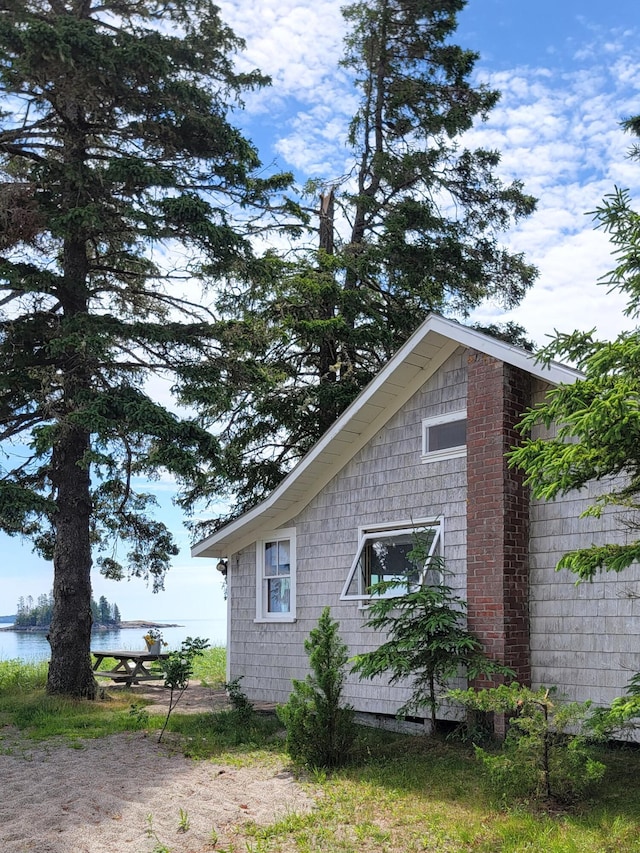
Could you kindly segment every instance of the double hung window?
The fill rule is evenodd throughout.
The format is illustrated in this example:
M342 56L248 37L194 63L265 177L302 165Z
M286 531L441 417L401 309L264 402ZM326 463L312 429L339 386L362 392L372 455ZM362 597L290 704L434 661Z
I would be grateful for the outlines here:
M295 529L279 531L257 543L256 587L257 585L256 616L257 621L292 621L295 617Z
M395 596L404 594L426 583L437 583L441 580L439 572L440 566L438 558L441 554L441 541L442 525L436 521L412 526L361 529L358 550L351 567L341 595L342 600L366 600L375 595ZM375 585L383 582L389 584L384 591L375 591Z

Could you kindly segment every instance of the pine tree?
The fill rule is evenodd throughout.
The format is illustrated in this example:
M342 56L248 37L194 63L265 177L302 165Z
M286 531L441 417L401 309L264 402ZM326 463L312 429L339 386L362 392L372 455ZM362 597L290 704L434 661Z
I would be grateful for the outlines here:
M100 623L104 624L108 624L111 620L111 611L109 603L104 595L100 597L98 604L99 618Z
M457 595L449 584L443 558L429 555L430 539L419 530L414 533L414 544L407 556L421 574L428 565L427 581L397 596L398 583L397 578L372 585L364 626L373 629L375 636L382 635L387 638L375 650L355 656L351 671L358 674L360 679L370 679L389 674L389 684L404 683L411 691L410 698L397 712L400 717L412 713L421 714L426 707L430 716L432 733L437 729L437 715L442 693L448 681L463 671L470 680L482 675L514 676L513 670L485 656L480 640L467 630L465 623L466 602Z
M354 162L345 178L313 182L312 189L322 186L317 249L286 265L273 264L273 280L225 294L220 306L227 316L245 320L252 331L236 343L235 358L258 358L263 367L251 389L240 388L221 436L226 448L226 471L211 483L214 490L230 489L238 495L238 509L245 509L268 492L331 424L431 311L461 317L489 297L508 307L519 303L536 276L534 268L499 244L499 234L535 208L535 199L525 194L519 181L504 185L497 176L498 151L464 148L462 135L489 114L499 98L499 92L470 82L477 54L451 43L464 0L378 0L350 4L343 11L349 27L343 62L359 93L360 105L350 125L348 143ZM219 408L211 417L225 416Z
M619 572L640 560L640 412L638 404L640 397L640 328L621 333L614 341L598 340L595 331L559 334L538 354L541 361L563 360L575 364L585 375L571 385L561 385L551 391L542 403L527 412L519 426L526 437L521 446L510 454L510 461L524 470L533 495L540 499L551 500L597 481L601 486L601 492L582 515L597 518L614 508L624 534L623 541L591 545L566 553L558 563L558 569L567 568L583 580L592 580L601 571ZM617 264L601 282L606 288L619 290L629 298L625 314L637 321L640 316L640 214L634 207L628 191L616 187L594 213L597 226L609 233ZM640 138L640 115L623 122L623 128ZM630 150L631 159L640 159L640 148L636 143ZM547 435L547 429L553 425L553 435ZM542 436L534 434L542 426Z
M234 331L216 322L193 278L212 284L260 273L248 239L258 213L269 206L272 190L287 185L287 176L256 177L260 163L255 148L228 122L227 111L247 91L267 82L258 72L235 74L230 56L242 44L220 19L217 7L207 0L103 0L5 0L0 6L0 92L5 104L0 123L0 440L27 448L20 458L11 455L0 475L0 526L7 533L30 536L38 552L54 562L54 604L47 692L92 698L96 690L90 659L92 549L102 573L116 579L128 574L149 578L158 587L176 549L169 531L151 513L152 498L137 487L141 479L168 471L183 489L185 505L218 460L218 442L191 417L181 418L151 398L146 386L152 375L170 381L178 399L225 394L226 383L234 381L221 358L220 338ZM131 546L128 555L117 554L123 542ZM243 227L233 213L242 210Z
M355 736L353 707L341 703L346 666L348 661L348 649L338 633L339 623L331 618L330 608L324 607L316 627L312 629L303 646L309 658L310 673L305 680L293 680L293 690L286 705L277 707L278 716L287 728L287 751L295 762L314 768L330 768L340 766L346 762Z

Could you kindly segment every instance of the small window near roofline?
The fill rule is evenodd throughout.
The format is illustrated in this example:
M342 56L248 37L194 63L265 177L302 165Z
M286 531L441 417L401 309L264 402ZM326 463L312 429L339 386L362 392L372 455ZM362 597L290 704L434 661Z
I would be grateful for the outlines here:
M353 600L366 601L372 598L371 588L382 581L390 584L384 593L385 597L393 597L405 594L425 584L437 584L442 582L440 559L442 555L442 522L429 521L412 526L380 526L360 530L359 546L342 591L341 600ZM426 549L426 557L420 566L411 557L419 536Z
M429 418L422 419L422 462L428 462L464 456L466 452L466 410Z

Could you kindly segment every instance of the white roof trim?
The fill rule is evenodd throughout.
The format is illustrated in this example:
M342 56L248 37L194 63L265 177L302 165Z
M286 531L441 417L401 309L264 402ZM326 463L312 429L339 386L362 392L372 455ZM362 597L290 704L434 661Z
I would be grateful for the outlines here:
M460 345L478 351L519 368L554 385L571 384L583 374L564 365L554 363L547 367L537 362L531 353L436 315L430 315L345 411L265 500L212 535L195 544L191 550L192 556L223 557L240 550L259 538L264 530L278 528L297 515L362 446L377 433L389 419L439 368Z

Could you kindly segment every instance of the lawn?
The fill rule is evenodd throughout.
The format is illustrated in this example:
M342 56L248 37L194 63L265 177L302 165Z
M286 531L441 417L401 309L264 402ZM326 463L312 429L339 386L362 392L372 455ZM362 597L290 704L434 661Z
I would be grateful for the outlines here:
M568 806L496 801L487 789L480 766L470 745L458 742L388 733L361 727L353 759L347 767L330 775L320 771L301 775L301 780L318 799L312 814L292 814L270 826L243 825L231 847L208 846L217 853L431 853L521 853L534 850L551 853L640 853L640 750L632 747L601 749L598 757L608 766L605 778L584 801ZM0 662L0 724L17 726L30 738L66 738L72 742L125 730L158 729L163 720L142 706L133 707L125 702L68 702L43 695L43 673L15 661ZM170 723L171 745L197 760L240 766L286 762L281 730L275 717L262 714L244 716L233 711L182 716L178 707ZM217 663L204 661L207 679L219 684L220 653Z

